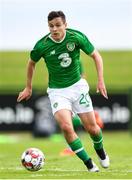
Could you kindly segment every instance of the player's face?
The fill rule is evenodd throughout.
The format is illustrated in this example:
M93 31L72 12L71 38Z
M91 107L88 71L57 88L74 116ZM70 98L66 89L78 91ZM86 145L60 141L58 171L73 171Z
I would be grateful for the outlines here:
M48 22L49 29L51 34L51 37L56 41L61 41L65 35L66 29L66 25L67 27L66 21L65 23L61 17L56 17L58 18L55 18L52 20Z

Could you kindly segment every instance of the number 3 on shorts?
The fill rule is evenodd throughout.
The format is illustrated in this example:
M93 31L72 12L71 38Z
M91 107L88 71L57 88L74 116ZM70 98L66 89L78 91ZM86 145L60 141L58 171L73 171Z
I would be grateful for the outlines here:
M82 92L80 99L79 104L84 105L86 105L87 108L90 104L90 101L88 100L89 96L89 94L88 93L84 94Z

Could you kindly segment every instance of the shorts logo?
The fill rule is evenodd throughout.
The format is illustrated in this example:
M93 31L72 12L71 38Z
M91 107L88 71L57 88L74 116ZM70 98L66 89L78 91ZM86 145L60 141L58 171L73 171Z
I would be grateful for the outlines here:
M73 42L68 42L70 43L66 43L68 44L66 45L68 50L71 51L73 51L75 48L75 43Z
M52 105L54 106L52 107L57 108L58 104L57 102Z

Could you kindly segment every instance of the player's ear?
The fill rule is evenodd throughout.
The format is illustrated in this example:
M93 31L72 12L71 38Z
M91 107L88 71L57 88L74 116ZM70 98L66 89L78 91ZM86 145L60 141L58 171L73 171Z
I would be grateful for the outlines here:
M67 23L65 21L65 28L67 28Z

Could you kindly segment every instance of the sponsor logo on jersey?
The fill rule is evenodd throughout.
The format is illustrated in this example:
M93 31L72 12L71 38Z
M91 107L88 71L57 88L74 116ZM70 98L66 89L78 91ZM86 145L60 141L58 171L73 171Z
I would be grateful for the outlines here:
M69 53L63 53L59 55L60 56L57 58L61 60L60 65L65 68L69 66L70 66L70 65L72 61L71 56L70 58Z
M73 51L75 48L75 43L74 42L70 42L66 44L67 48L69 51Z

